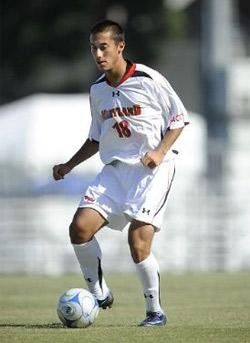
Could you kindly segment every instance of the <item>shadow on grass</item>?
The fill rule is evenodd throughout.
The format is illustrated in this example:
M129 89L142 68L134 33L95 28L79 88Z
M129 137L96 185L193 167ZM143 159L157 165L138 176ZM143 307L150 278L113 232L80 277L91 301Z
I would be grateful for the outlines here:
M4 327L8 328L12 327L13 328L20 328L37 329L57 329L57 328L61 329L65 329L65 327L60 323L58 323L54 322L56 323L40 324L21 324L23 323L18 324L12 323L4 323L0 324L0 328L4 328Z
M58 322L53 322L55 323L36 324L25 324L19 323L21 324L13 323L0 323L0 328L17 328L36 329L69 329L62 324ZM116 324L102 325L98 324L100 325L95 325L93 326L97 329L103 329L104 327L108 328L113 327L137 327L137 325L136 324L132 325L122 325ZM73 330L83 330L80 328L73 328Z

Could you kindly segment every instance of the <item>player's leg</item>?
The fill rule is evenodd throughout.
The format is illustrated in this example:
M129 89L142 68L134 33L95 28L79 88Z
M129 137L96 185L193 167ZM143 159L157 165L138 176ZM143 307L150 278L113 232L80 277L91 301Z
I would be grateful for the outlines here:
M151 247L154 235L154 226L135 220L133 220L129 228L128 235L128 240L132 257L142 285L145 300L146 310L146 319L139 325L144 326L166 325L166 317L161 307L160 298L160 278L158 262L151 251Z
M97 298L101 308L111 307L113 300L112 295L106 284L103 274L101 265L102 253L97 240L94 235L99 230L106 224L105 218L97 211L91 208L78 208L75 214L72 222L70 226L70 239L83 274L89 289Z

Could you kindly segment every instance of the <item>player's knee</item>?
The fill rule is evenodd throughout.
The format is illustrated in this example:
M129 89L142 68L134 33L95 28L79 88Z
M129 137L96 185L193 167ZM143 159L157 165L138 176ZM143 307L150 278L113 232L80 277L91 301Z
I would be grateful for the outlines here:
M84 224L83 222L77 219L74 219L70 225L69 230L70 239L72 244L82 244L87 242L91 240L93 235L92 234Z
M139 263L141 262L148 257L150 253L150 249L146 246L137 242L129 241L130 250L132 258L135 263Z

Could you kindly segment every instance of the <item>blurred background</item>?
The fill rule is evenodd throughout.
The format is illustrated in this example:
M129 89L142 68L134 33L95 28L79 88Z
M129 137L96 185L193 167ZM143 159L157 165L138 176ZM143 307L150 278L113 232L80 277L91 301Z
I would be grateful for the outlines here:
M13 1L1 0L0 46L1 50L0 79L0 273L55 274L80 271L68 239L68 227L85 186L102 167L98 155L79 167L62 181L55 183L52 178L52 168L54 164L66 161L81 145L87 137L90 118L88 91L91 84L99 75L89 51L89 29L96 21L106 18L116 20L125 27L127 41L126 57L134 61L146 64L160 71L171 83L183 101L190 114L191 123L185 130L177 144L180 151L176 179L172 190L163 229L155 238L154 251L159 260L161 269L176 272L199 271L229 271L250 269L250 155L250 0L146 0L142 1L120 0L70 0L39 0ZM104 254L104 269L112 271L129 271L134 269L127 246L126 231L121 233L105 228L98 235Z

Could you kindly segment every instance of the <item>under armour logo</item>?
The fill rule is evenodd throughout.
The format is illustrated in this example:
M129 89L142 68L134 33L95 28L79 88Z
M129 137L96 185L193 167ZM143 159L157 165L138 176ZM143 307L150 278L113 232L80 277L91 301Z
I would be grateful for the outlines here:
M120 91L119 90L117 91L113 91L112 93L112 97L119 96L120 96Z
M150 210L150 209L143 208L142 211L142 213L147 213L149 216Z
M85 195L84 198L84 200L91 202L94 202L95 200L95 198L87 195Z
M149 295L144 294L144 298L150 298L151 299L155 297L151 294Z

